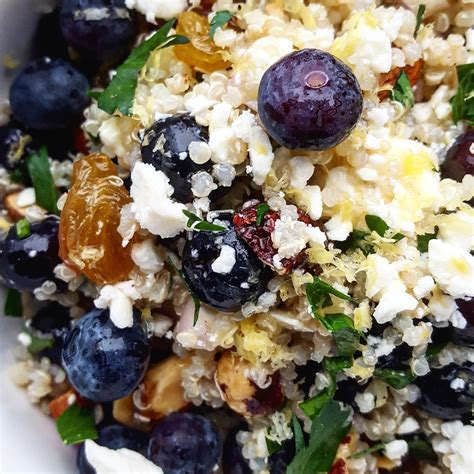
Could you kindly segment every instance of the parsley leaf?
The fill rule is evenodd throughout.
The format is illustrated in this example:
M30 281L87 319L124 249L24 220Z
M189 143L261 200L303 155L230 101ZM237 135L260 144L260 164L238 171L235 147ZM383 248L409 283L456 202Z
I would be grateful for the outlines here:
M413 106L414 102L414 93L407 75L404 71L402 71L394 85L392 92L392 99L402 104L405 108L409 108Z
M36 199L36 203L52 214L60 215L57 206L57 193L51 173L47 150L46 146L42 146L39 151L31 154L27 159L27 166L35 191Z
M233 13L227 10L223 10L216 12L210 24L209 38L210 36L211 40L214 36L218 28L221 28L230 21L233 16L234 16Z
M225 231L226 229L225 227L207 222L196 215L186 210L182 210L183 213L188 219L186 226L191 229L194 230L217 232Z
M266 203L261 203L256 206L256 225L259 226L262 224L264 216L270 209L269 205Z
M426 253L428 250L429 241L433 239L436 239L438 232L438 228L435 228L435 232L433 233L428 233L421 235L417 235L417 248L420 252L421 253Z
M380 442L366 449L357 452L352 454L347 458L351 459L352 458L357 459L365 457L368 454L384 449L386 445L386 443L382 442Z
M167 256L166 261L171 268L174 273L179 276L185 285L193 301L194 305L194 313L193 326L195 326L198 320L200 311L201 303L198 297L194 293L188 283L184 276L183 272L177 268L169 256L168 258Z
M292 424L294 436L295 444L295 451L297 455L301 450L305 448L305 442L303 433L300 422L299 421L295 414L293 414L292 417Z
M17 237L20 239L26 238L27 237L31 234L29 221L27 219L23 218L24 219L19 220L15 225Z
M12 182L22 184L23 182L23 175L21 170L17 168L13 170L9 173L9 174L10 179Z
M419 29L423 21L424 14L426 9L426 7L424 4L420 4L416 15L416 25L414 33L414 37L416 38L419 31Z
M330 400L323 408L318 416L313 419L308 446L300 451L294 458L287 468L286 474L313 474L319 472L326 472L331 469L338 447L341 441L349 432L351 427L350 414L350 410L341 408L338 402Z
M314 276L313 278L313 282L306 284L305 290L312 314L314 318L318 319L322 317L318 310L331 304L331 300L329 296L331 294L339 298L346 300L351 300L351 297L337 290L327 283Z
M98 101L100 97L103 92L103 90L90 90L85 94L90 97Z
M267 450L270 456L275 453L281 450L282 449L282 445L277 442L266 437L265 438Z
M413 382L416 378L409 369L399 369L401 370L376 368L374 371L374 377L382 380L392 387L398 390L405 388L409 384Z
M367 256L375 252L374 246L364 239L371 233L361 230L355 229L350 233L348 238L345 241L338 244L337 247L343 251L360 249L365 256Z
M4 309L4 315L14 317L21 317L23 313L22 303L21 298L21 293L15 289L9 288L6 293L6 297Z
M92 408L86 408L75 405L71 405L57 418L56 425L58 432L63 442L67 445L79 443L87 439L95 439L99 436L95 424L94 412Z
M27 350L32 354L36 354L48 348L52 348L54 345L54 338L44 338L44 339L33 336L26 328L21 332L27 335L31 339L31 343L27 346Z
M466 64L457 66L458 86L455 96L451 99L452 113L454 123L457 123L461 120L465 120L469 126L474 126L474 63Z
M421 438L417 435L406 439L410 455L411 455L417 459L422 460L434 462L438 461L437 460L437 456L431 444L426 440Z
M375 231L379 236L384 237L386 233L390 228L384 220L378 216L372 215L366 215L365 220L366 224L371 231ZM398 241L405 237L402 233L398 233L390 237L395 240Z
M351 356L355 353L359 346L359 342L360 336L359 332L355 329L353 320L345 314L335 313L337 314L329 314L323 317L317 318L325 328L332 333L340 356Z
M352 363L351 359L346 357L334 357L332 358L325 358L323 362L323 366L325 373L330 377L330 385L322 390L319 394L299 404L300 407L305 414L310 418L317 416L325 405L333 398L336 390L336 374L346 368L351 367Z
M118 69L110 84L97 98L99 108L110 114L114 114L118 110L125 115L131 115L131 110L133 105L134 97L140 71L145 65L151 53L157 49L162 49L170 46L188 43L189 39L180 35L168 35L176 19L172 19L166 23L155 33L132 51L130 55Z

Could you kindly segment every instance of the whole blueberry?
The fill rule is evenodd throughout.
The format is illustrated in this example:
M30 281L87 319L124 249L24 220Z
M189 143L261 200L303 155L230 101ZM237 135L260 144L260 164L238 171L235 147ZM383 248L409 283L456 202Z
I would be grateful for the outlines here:
M133 12L125 7L125 0L63 0L60 13L61 30L69 45L85 58L94 61L109 59L114 56L125 51L132 44L137 32L137 28Z
M142 156L144 162L152 164L157 170L161 170L169 179L174 189L173 195L178 201L189 202L194 198L191 188L191 177L198 171L210 171L213 163L209 160L202 164L195 163L190 157L188 147L193 142L208 142L208 132L206 128L197 124L194 118L189 115L178 115L157 121L150 130L146 133L142 143Z
M206 231L195 231L189 234L183 250L182 260L184 277L194 294L203 302L223 312L232 312L240 310L243 304L250 302L255 302L264 291L272 273L266 268L250 249L245 242L237 236L231 220L232 213L213 212L214 222L227 228L223 231L216 232Z
M50 59L45 57L31 62L19 72L12 84L10 91L10 103L13 116L26 127L40 130L63 129L79 123L83 111L89 101L87 94L89 86L87 79L69 63L61 59Z
M222 450L222 443L216 426L209 420L200 415L188 413L172 413L163 419L153 431L151 437L148 449L148 458L163 469L165 474L210 474L219 461Z
M54 364L61 365L61 356L64 339L69 330L71 321L69 309L56 302L50 302L39 310L31 320L29 330L36 336L43 338L49 338L53 340L53 346L43 349L39 354L40 357L48 357Z
M242 452L242 448L238 442L236 436L239 430L235 429L228 434L224 444L222 464L224 474L252 474L247 461L244 457Z
M448 151L445 160L441 166L441 174L442 178L448 178L456 181L461 182L466 174L474 175L474 153L473 149L474 137L474 128L470 128L457 137L455 141Z
M63 348L62 355L63 366L67 374L69 381L78 392L84 397L97 402L104 402L119 399L129 394L137 387L147 368L150 356L150 348L145 331L135 316L132 327L118 328L112 321L108 310L102 310L94 309L79 320L66 337Z
M470 415L474 398L474 364L468 362L461 366L453 364L437 369L432 369L427 375L417 378L414 383L420 388L421 393L420 397L416 402L417 407L421 410L432 416L446 420L453 420L466 418Z
M361 115L363 102L361 90L356 78L348 66L329 53L314 49L304 49L289 54L274 64L265 72L260 83L258 94L258 110L261 121L266 130L277 143L291 149L324 150L335 146L345 139L354 127Z
M457 306L458 304L458 309L466 320L466 325L463 329L458 328L454 328L453 333L453 342L456 344L462 345L470 347L474 347L474 298L467 300L462 300L460 299L456 300Z
M3 279L6 286L23 291L32 291L42 285L45 281L54 279L54 269L61 261L58 254L59 250L58 234L59 220L55 217L48 217L42 221L30 224L30 235L22 238L18 237L16 226L12 226L5 239L0 246L0 275Z
M343 380L337 381L337 388L333 399L352 406L354 410L358 410L358 406L355 401L355 396L363 391L367 385L367 383L363 384L360 384L354 378L350 378L350 377Z
M67 44L60 27L60 8L55 8L52 12L42 15L39 20L32 42L32 52L35 57L41 57L46 56L54 58L59 58L68 59L69 56Z
M98 429L98 438L94 441L99 445L115 450L125 448L139 453L146 457L149 438L146 433L118 424L112 424ZM86 457L84 444L82 444L77 455L77 466L79 470L79 474L95 474L96 470L91 466Z

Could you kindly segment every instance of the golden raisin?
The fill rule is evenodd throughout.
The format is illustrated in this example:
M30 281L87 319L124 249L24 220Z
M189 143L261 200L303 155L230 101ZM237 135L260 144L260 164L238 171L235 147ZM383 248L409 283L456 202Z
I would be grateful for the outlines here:
M400 74L403 70L405 72L409 80L412 87L416 85L420 78L421 77L422 69L424 63L422 59L418 59L412 66L408 65L403 68L396 67L388 72L380 75L379 83L382 87L382 85L395 85ZM382 101L389 97L392 91L389 90L383 90L378 93L379 100Z
M123 248L122 239L117 229L120 221L120 212L122 207L131 201L130 197L121 180L117 175L117 169L110 158L104 154L95 153L82 158L74 164L72 178L72 185L62 211L59 230L60 256L67 265L81 273L95 283L102 284L111 283L124 279L132 269L134 265L130 254L130 246Z
M191 11L187 11L180 14L178 18L178 22L176 30L177 34L183 35L190 39L190 42L184 45L175 46L174 51L176 56L182 61L202 72L210 73L221 69L225 69L230 66L222 57L220 50L209 36L210 26L207 18Z

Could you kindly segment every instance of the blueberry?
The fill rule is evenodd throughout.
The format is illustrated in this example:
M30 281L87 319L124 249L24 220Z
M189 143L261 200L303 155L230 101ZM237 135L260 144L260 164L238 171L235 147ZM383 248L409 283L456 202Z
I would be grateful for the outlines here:
M81 395L91 400L101 402L116 400L129 394L137 387L147 368L150 356L150 347L144 330L135 316L133 327L120 329L111 321L109 311L95 309L80 319L67 336L63 346L62 361L70 382Z
M32 137L20 128L12 124L8 124L0 127L0 166L1 166L10 171L17 168L22 169L25 167L24 158L33 151L32 144Z
M189 158L188 147L192 142L208 142L208 132L206 128L201 126L189 115L178 115L157 121L154 125L145 135L142 145L142 156L144 162L152 164L157 170L161 170L169 179L174 189L174 196L178 201L189 202L193 200L193 194L191 190L191 176L199 171L210 171L213 165L210 160L203 164L197 164Z
M406 343L402 343L402 344L396 347L392 352L387 355L380 357L377 362L377 368L383 369L402 370L407 368L410 360L412 356L412 349Z
M357 122L362 112L363 99L360 87L352 71L342 62L330 54L316 49L305 49L289 54L271 66L262 77L258 93L258 111L262 124L274 140L282 146L292 149L323 150L336 146L347 137Z
M359 384L355 379L351 378L347 378L337 382L337 387L334 399L343 403L351 406L355 410L359 410L359 408L355 401L355 397L357 394L362 392L367 385L367 383L363 384Z
M42 58L29 63L25 68L21 70L14 80L10 90L10 103L13 116L27 128L42 130L60 129L67 128L79 122L83 111L89 101L87 93L89 87L87 79L69 63L61 59Z
M432 416L446 420L464 419L468 417L471 412L472 405L474 402L474 364L467 363L462 366L451 364L442 368L437 369L433 369L425 376L417 378L414 383L420 388L421 397L415 402L419 409Z
M474 347L474 298L467 300L457 300L458 309L466 320L466 327L462 329L454 328L453 338L453 342L456 344L462 345L470 347Z
M295 455L295 444L293 439L284 441L281 449L274 453L269 456L270 474L285 474L288 466L294 457Z
M219 461L222 450L222 443L216 425L202 416L189 413L172 413L162 420L152 433L148 450L148 458L163 469L165 474L209 474Z
M148 435L140 431L117 424L113 424L100 428L98 432L99 436L95 441L97 444L114 450L124 448L134 451L146 456L149 439ZM77 455L77 466L79 470L79 474L94 474L97 472L89 463L86 458L84 445L81 445Z
M235 429L229 433L224 444L222 465L224 474L252 474L247 461L243 456L241 447L237 440L236 436L239 430Z
M35 336L38 332L40 337L52 337L54 343L53 347L47 348L38 353L40 357L48 357L54 364L61 365L61 355L64 339L70 327L71 322L69 309L56 302L51 302L39 310L31 320L29 329Z
M64 36L69 45L85 58L96 62L100 60L110 59L127 50L136 36L137 28L133 13L125 7L125 0L63 0L60 14L61 28Z
M45 281L54 279L54 269L61 261L58 254L59 250L58 234L59 220L54 217L49 217L44 220L30 225L30 235L23 238L18 238L15 225L11 228L5 240L0 247L0 273L7 287L11 287L23 291L32 291L42 285Z
M205 303L221 311L232 312L240 310L243 304L247 302L255 302L264 291L271 276L271 272L262 263L242 240L237 236L231 220L233 215L227 212L215 213L215 222L227 226L225 231L217 232L203 231L190 233L183 250L183 271L185 279L196 296ZM214 263L217 258L221 259L224 253L229 254L224 265L218 265Z
M442 178L448 178L460 182L466 174L474 175L474 154L472 150L472 146L474 142L474 128L470 128L460 135L455 141L448 151L445 160L441 166L441 174Z

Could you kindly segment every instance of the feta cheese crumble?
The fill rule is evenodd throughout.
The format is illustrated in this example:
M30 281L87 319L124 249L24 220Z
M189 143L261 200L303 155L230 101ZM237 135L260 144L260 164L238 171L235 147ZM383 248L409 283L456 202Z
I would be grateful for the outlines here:
M212 270L216 273L227 274L231 272L236 262L236 253L234 248L228 245L223 245L220 252L219 256L214 261L211 266Z

